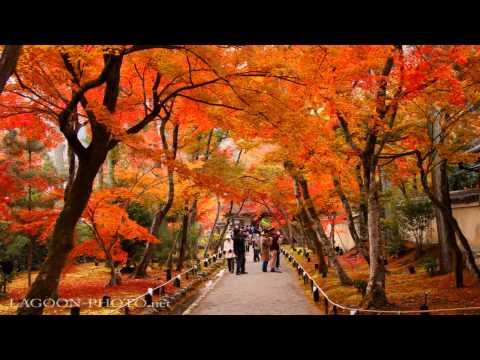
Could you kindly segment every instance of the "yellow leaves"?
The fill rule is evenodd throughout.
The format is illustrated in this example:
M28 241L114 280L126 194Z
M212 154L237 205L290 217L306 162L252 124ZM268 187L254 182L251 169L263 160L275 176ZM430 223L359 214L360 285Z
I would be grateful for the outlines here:
M202 168L204 162L201 160L197 160L195 161L191 161L186 164L186 165L189 170L193 170Z

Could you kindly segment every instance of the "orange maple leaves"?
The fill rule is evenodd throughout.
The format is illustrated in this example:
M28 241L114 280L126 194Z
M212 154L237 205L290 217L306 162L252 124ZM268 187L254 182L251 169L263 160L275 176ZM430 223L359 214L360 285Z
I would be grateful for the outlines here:
M159 243L159 240L145 228L129 218L128 214L123 206L129 201L133 199L135 195L126 189L119 188L117 189L108 189L99 191L93 194L85 210L81 221L89 226L92 231L93 239L85 240L76 246L71 255L72 258L80 255L86 255L95 256L102 259L108 258L123 263L127 260L127 253L122 250L120 244L120 240L134 240L145 241L153 243Z

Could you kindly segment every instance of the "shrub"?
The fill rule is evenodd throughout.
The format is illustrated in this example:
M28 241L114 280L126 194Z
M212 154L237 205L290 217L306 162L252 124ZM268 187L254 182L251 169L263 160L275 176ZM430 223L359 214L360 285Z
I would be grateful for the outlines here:
M430 276L433 276L437 267L437 260L434 258L430 256L427 256L423 261L423 265L426 272L429 273Z
M386 247L387 247L387 251L389 255L397 257L401 255L405 252L405 247L404 245L405 241L400 238L395 238L389 241L388 240Z
M425 232L433 216L433 208L431 202L428 200L420 199L422 200L407 200L401 203L399 207L401 218L401 223L402 227L406 233L414 237L417 248L417 257L419 257L423 251L423 241Z
M381 224L382 233L386 240L386 250L390 256L398 257L404 253L406 249L404 245L405 241L402 236L400 225L396 217L392 217L387 220L384 219Z
M365 297L368 283L367 281L360 279L356 279L354 280L353 281L353 286L361 293L362 297Z

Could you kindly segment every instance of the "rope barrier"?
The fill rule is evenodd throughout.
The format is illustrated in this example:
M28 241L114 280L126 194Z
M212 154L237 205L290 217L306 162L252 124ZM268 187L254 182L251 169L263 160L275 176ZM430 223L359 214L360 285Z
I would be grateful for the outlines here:
M149 288L146 292L134 299L128 301L126 304L114 309L113 311L107 315L111 315L124 308L128 308L129 305L143 298L148 294L152 295L154 291L163 287L179 278L185 274L186 274L192 271L196 271L198 267L195 265L193 266L187 270L173 277L169 280L153 288ZM218 254L214 255L212 255L204 259L205 262L206 260L209 264L211 262L209 261L215 257L216 260Z
M312 292L318 290L327 301L329 303L333 305L334 309L334 313L335 315L338 308L348 311L350 311L351 315L357 314L361 312L364 313L389 314L398 314L396 315L407 314L429 313L442 312L465 311L480 310L480 307L447 308L443 309L417 310L381 310L367 309L355 308L339 304L332 300L307 271L306 272L302 266L298 264L297 268L300 272L300 269L308 276L309 280L313 282ZM296 258L286 250L282 248L284 256L291 256L295 259ZM292 264L294 267L295 265L293 262Z

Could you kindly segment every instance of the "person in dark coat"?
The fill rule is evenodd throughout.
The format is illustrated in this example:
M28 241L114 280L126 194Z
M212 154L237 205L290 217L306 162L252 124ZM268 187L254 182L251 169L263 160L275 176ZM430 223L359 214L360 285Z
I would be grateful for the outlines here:
M234 251L237 261L237 265L236 274L238 275L243 274L247 274L247 272L245 272L245 249L246 251L245 242L245 238L244 234L239 230L241 229L235 228L233 234L234 247Z
M280 267L280 246L279 246L283 239L283 238L280 231L277 231L277 248L278 252L277 253L276 264L275 269L279 271Z
M282 272L277 269L276 268L277 264L277 260L279 256L279 251L280 249L278 241L279 241L279 237L277 233L274 232L271 237L272 239L270 249L271 254L270 265L271 272Z

